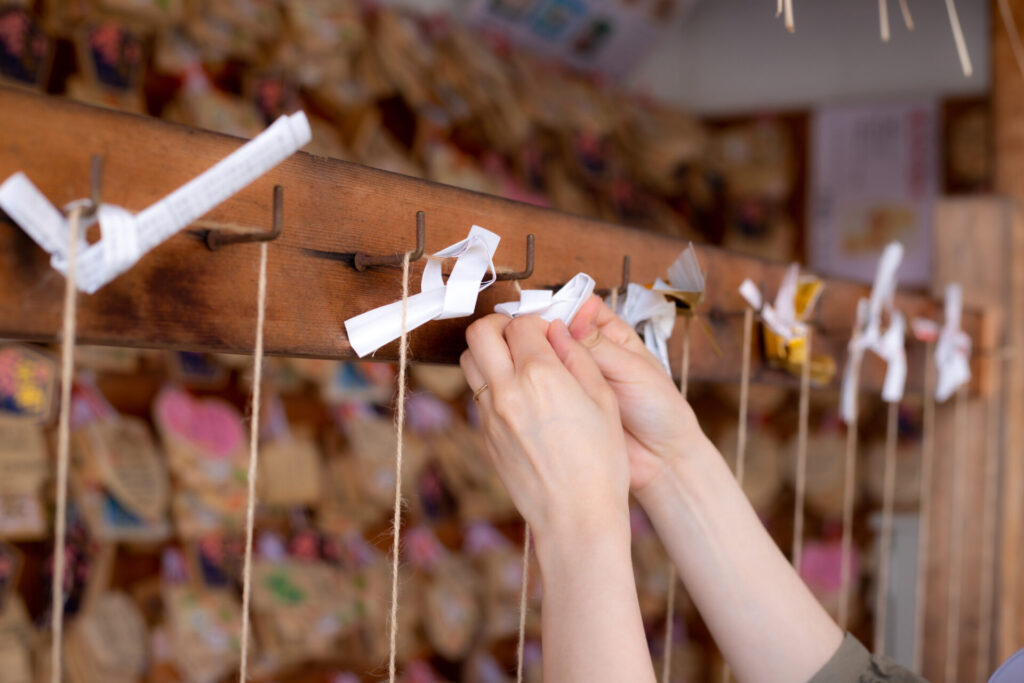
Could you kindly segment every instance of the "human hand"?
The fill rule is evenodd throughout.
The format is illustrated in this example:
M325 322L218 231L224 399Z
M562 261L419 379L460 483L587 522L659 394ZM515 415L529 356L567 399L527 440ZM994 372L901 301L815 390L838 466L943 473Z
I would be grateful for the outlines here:
M671 460L687 451L687 446L697 440L706 441L692 410L660 362L646 347L637 332L615 314L595 295L581 307L570 327L571 335L587 348L616 396L626 438L631 470L631 488L638 492L660 474Z
M479 319L466 330L468 348L459 359L470 387L476 392L487 450L515 505L539 537L599 529L609 522L609 515L628 525L629 470L625 441L615 396L589 352L573 338L561 320L550 324L535 315L513 319L496 314Z

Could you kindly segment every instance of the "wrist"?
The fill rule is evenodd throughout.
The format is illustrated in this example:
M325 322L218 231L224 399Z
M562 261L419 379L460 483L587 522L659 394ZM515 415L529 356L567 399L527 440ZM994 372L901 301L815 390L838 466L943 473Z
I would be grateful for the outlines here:
M628 500L624 498L621 504L616 503L597 506L588 514L561 514L539 526L532 526L531 530L539 559L542 564L560 564L565 560L578 561L586 557L596 547L621 546L629 548L631 535L629 521Z
M660 504L667 498L677 498L682 491L681 487L685 484L700 486L699 482L706 470L705 465L711 459L722 459L715 446L698 427L693 435L677 439L654 452L662 464L661 471L643 486L633 491L636 498L649 514L652 508Z

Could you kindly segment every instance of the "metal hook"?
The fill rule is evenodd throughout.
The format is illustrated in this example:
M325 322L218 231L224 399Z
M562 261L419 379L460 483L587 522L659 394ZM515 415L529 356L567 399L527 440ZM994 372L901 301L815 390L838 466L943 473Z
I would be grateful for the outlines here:
M623 256L622 267L622 274L621 285L615 288L619 295L624 295L628 289L628 285L630 281L631 261L631 256L627 254ZM602 289L596 289L595 293L602 297L609 296L612 291L611 287Z
M273 219L271 231L252 231L248 227L232 224L209 221L197 221L194 225L199 226L201 230L191 230L191 234L204 241L208 249L212 251L226 245L234 244L268 242L277 239L283 231L283 186L275 185L273 189Z
M525 267L522 271L507 273L499 273L495 276L496 281L515 281L528 279L532 276L534 269L535 239L535 235L531 233L527 235L526 250L526 260Z
M358 271L362 272L373 266L401 266L405 257L405 252L396 253L390 255L376 256L360 252L354 254L353 267ZM416 217L416 249L408 255L410 263L420 260L423 256L425 251L425 213L417 210Z

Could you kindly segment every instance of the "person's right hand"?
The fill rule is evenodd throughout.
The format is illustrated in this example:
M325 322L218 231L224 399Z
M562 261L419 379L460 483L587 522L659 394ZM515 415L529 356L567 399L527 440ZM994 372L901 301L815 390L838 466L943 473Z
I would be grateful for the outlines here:
M637 333L595 295L581 307L570 327L571 335L588 348L601 371L616 395L623 426L626 432L631 471L631 489L638 491L660 474L671 459L686 453L696 440L706 441L692 410L660 362L646 347Z

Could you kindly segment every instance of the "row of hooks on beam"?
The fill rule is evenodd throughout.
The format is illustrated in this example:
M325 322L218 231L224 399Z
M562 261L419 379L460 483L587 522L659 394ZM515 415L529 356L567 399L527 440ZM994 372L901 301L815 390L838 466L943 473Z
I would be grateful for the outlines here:
M203 242L209 250L214 251L224 246L236 244L268 242L276 240L283 232L284 189L280 184L273 187L272 222L270 230L255 230L245 225L206 220L196 221L188 232L195 238ZM309 249L304 249L305 253L316 257L345 263L359 272L364 272L372 268L401 266L405 257L405 252L377 255L360 252L339 252ZM90 176L90 191L83 215L89 219L95 218L102 202L102 180L104 160L101 155L93 155L91 159ZM524 266L520 271L495 273L496 281L519 281L528 279L533 275L535 262L535 235L531 233L527 235ZM420 261L426 254L426 227L425 212L419 210L416 214L416 246L409 256L410 263ZM625 293L630 277L630 255L624 255L622 263L622 277L620 286L615 288L621 296ZM613 288L595 289L597 294L603 297L611 294ZM549 289L557 289L562 285L550 285ZM64 211L71 209L69 204Z

